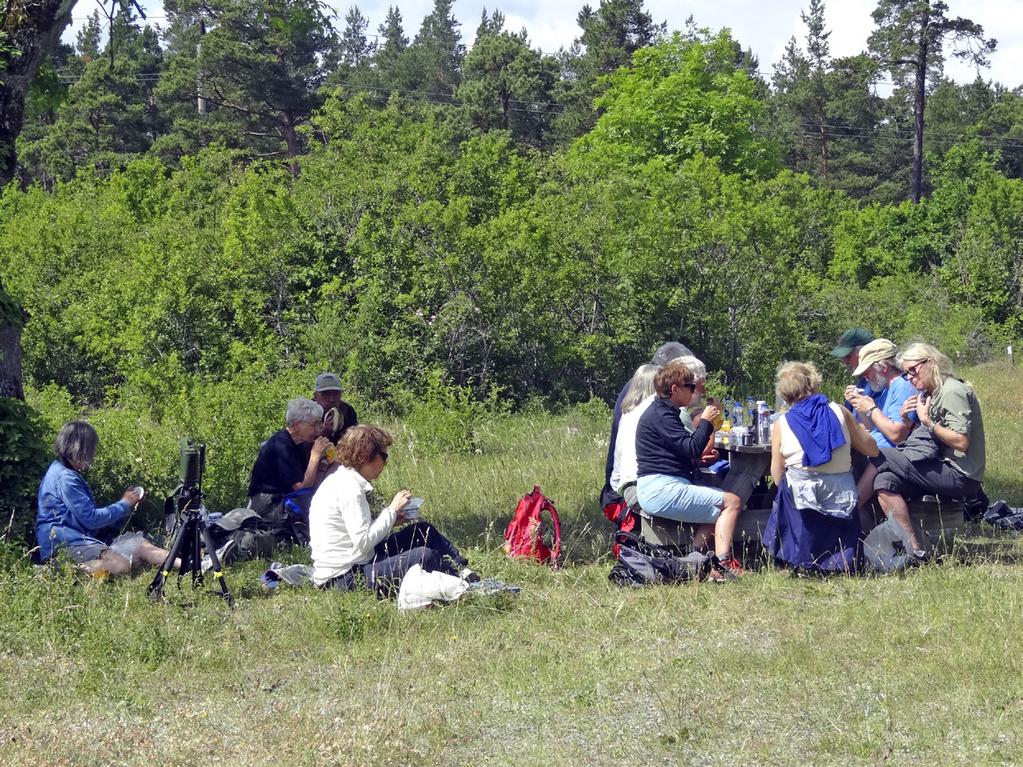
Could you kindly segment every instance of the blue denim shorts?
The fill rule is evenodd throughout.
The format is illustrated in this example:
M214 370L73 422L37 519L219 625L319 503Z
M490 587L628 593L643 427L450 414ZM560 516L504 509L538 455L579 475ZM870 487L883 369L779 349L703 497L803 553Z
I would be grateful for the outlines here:
M638 498L641 508L650 515L667 518L682 522L697 523L714 523L719 516L724 500L724 493L721 489L692 484L689 480L669 475L657 474L640 477L637 486Z

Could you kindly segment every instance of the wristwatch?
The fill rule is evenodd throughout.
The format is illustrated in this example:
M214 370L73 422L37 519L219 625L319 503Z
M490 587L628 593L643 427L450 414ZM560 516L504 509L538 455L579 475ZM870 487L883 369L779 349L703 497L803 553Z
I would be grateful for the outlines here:
M877 408L876 404L866 411L865 415L869 420L872 416L872 414Z

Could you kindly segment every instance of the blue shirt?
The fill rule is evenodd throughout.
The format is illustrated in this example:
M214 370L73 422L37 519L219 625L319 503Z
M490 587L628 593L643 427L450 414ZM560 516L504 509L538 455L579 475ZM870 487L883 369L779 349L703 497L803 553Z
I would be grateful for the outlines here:
M106 543L96 537L102 529L122 522L132 509L125 501L118 501L106 507L98 508L91 491L81 474L57 460L50 465L39 487L36 526L36 538L40 551L40 560L47 560L59 546Z
M868 395L872 397L878 409L891 420L897 423L901 420L900 412L903 404L910 396L918 394L918 390L905 378L900 376L891 381L888 387L878 393L871 391L869 387L865 389ZM891 442L876 425L870 425L870 434L879 448L896 447L895 443ZM911 413L910 419L915 421L917 417L915 413Z

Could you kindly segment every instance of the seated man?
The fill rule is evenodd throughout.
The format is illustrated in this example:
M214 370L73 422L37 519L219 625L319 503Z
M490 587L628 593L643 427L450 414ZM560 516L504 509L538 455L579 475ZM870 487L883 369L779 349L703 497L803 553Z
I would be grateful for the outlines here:
M707 406L701 414L699 423L691 434L683 427L679 411L690 403L697 387L692 371L681 363L671 361L654 378L655 398L639 421L635 440L638 469L637 494L640 507L649 514L697 525L697 545L713 536L716 555L711 577L715 581L730 580L742 574L741 564L732 554L731 545L741 508L741 499L734 493L694 484L693 478L704 448L713 431L713 420L719 412L715 406Z
M314 487L320 460L330 443L329 439L319 435L322 427L323 408L318 404L306 398L296 398L287 403L286 426L263 443L253 467L248 491L249 507L273 525L278 534L288 518L281 507L282 497L297 490Z
M859 352L859 363L852 374L861 377L865 387L847 386L845 393L846 399L852 406L859 422L866 428L879 448L893 448L907 439L915 422L915 413L910 414L911 420L904 422L901 415L904 402L910 397L919 393L904 376L896 361L897 346L890 340L881 338L864 345ZM873 497L873 482L876 472L869 464L862 472L858 481L859 505L864 508Z
M317 376L315 383L315 390L311 399L322 407L324 414L321 435L327 438L336 445L345 431L358 424L357 414L353 407L342 399L342 386L337 375L330 372L324 372Z

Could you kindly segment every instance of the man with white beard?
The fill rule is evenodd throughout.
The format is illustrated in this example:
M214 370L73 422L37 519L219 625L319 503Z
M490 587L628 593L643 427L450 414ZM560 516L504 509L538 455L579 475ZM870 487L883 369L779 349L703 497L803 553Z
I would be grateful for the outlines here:
M864 345L859 351L859 363L853 371L853 376L862 377L863 391L852 385L846 387L845 394L847 400L853 407L858 419L871 434L879 448L894 447L905 440L912 429L912 424L906 423L900 415L903 403L911 396L919 393L904 376L896 361L896 345L888 339L879 338Z

